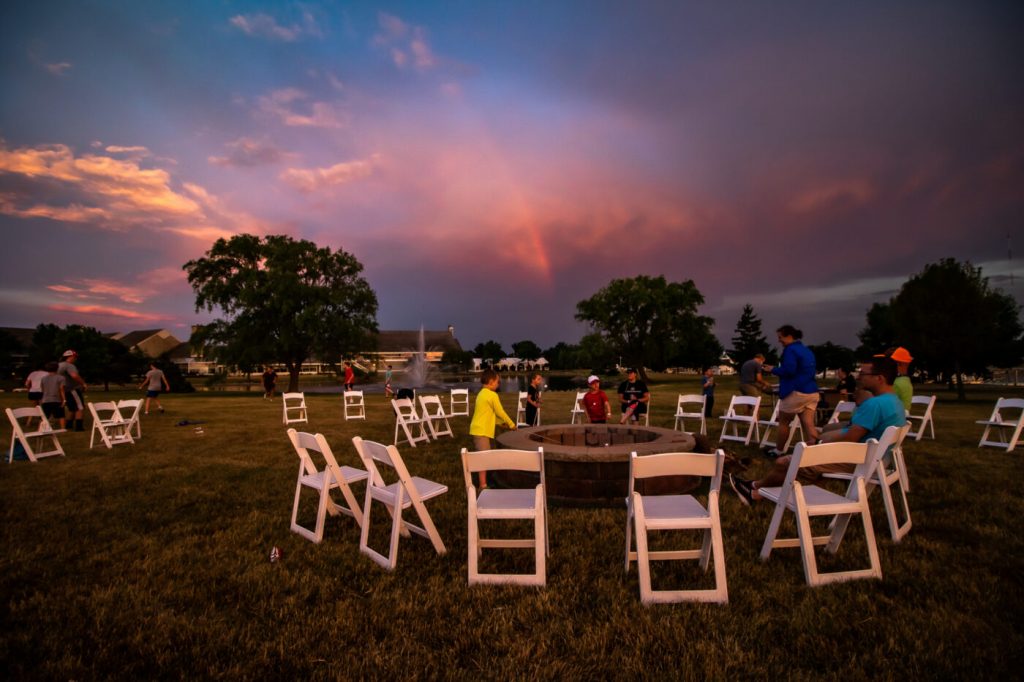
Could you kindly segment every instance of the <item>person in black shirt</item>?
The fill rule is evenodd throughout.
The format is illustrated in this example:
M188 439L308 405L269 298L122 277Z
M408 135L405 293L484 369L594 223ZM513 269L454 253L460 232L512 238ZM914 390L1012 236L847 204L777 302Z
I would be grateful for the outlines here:
M541 404L541 390L542 378L540 374L536 373L531 376L527 389L527 395L525 411L525 421L530 426L536 426L538 423L538 415Z
M650 392L645 383L637 378L637 371L631 367L627 372L627 380L621 383L618 388L618 393L621 405L621 410L623 414L622 423L626 421L628 417L634 424L647 410L647 404L650 399ZM631 407L633 408L630 414Z

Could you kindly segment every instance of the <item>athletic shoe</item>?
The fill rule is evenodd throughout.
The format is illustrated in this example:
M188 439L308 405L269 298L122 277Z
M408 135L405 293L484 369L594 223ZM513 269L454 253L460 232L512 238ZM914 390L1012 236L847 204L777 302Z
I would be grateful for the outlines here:
M769 448L761 451L765 457L773 460L781 456L784 454L776 449L778 448Z
M749 507L753 502L751 481L729 474L729 481L732 488L739 498L742 504Z

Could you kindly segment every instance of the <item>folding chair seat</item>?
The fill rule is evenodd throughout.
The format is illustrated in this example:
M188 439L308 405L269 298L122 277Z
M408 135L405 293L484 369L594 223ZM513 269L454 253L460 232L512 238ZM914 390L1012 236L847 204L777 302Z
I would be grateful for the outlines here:
M285 425L293 423L308 423L307 409L304 397L304 393L300 392L282 394L283 416L283 422Z
M927 427L931 439L935 439L933 419L932 413L937 398L934 394L930 396L912 396L911 409L907 414L907 418L911 425L911 429L907 435L917 441L920 441ZM914 406L924 405L924 411L919 413L914 413ZM917 423L916 430L912 427Z
M902 427L889 427L884 433L878 445L880 452L875 468L866 479L865 483L868 497L876 487L880 488L892 539L897 543L909 532L912 522L906 494L907 487L905 469L902 463L902 443L907 436L910 427L908 423ZM904 522L900 523L893 492L893 485L902 504ZM824 477L848 480L853 478L853 474L835 473L826 473Z
M454 437L451 426L442 404L440 397L436 395L422 395L418 397L421 407L420 418L426 426L431 438L436 440L443 436Z
M641 600L645 604L690 601L728 603L725 562L718 503L725 455L719 448L714 454L680 453L657 454L640 457L633 451L630 461L630 495L627 499L626 550L625 570L628 574L631 561L637 560ZM702 570L706 571L713 557L715 572L715 588L699 590L654 590L651 583L650 562L660 560L698 559ZM676 475L711 477L706 509L694 496L686 494L643 495L636 490L636 481L655 477ZM681 550L650 550L648 534L650 530L697 530L703 535L701 549ZM635 528L636 550L632 550L631 531Z
M1010 452L1016 447L1024 424L1024 399L1015 399L999 398L989 419L975 422L986 427L985 428L978 447L988 446L1002 448ZM990 434L994 428L998 436L999 440L990 440ZM1017 410L1016 416L1012 417L1008 412ZM1009 432L1010 437L1006 438Z
M759 420L758 425L766 428L760 442L760 447L767 447L775 445L775 440L773 430L777 429L779 425L779 421L780 403L776 403L771 416L768 420ZM802 424L798 416L794 416L790 424L789 436L780 452L784 453L788 451L791 446L795 436L799 432L801 442L804 438Z
M803 443L798 443L792 456L783 485L779 487L761 487L756 490L764 499L773 502L776 506L760 555L762 560L767 560L774 547L797 547L801 548L805 577L808 585L813 586L861 578L881 578L881 570L870 512L865 482L874 470L880 453L877 440L872 439L865 443L834 442L808 446ZM853 514L861 515L869 559L869 568L825 573L818 570L814 547L825 543L827 553L836 554L850 519ZM830 464L847 464L855 467L845 495L840 495L817 485L801 484L797 479L799 469ZM837 517L828 535L814 537L811 527L811 518L824 515ZM788 510L794 512L798 538L777 538L784 514Z
M89 402L88 406L92 417L92 427L90 435L90 449L92 449L95 443L96 436L99 435L101 442L110 450L114 445L127 444L134 444L134 439L130 431L130 424L128 420L124 419L115 403L111 401Z
M355 437L353 442L369 474L363 511L363 520L361 526L360 551L387 570L393 570L397 562L400 535L409 536L410 531L429 539L438 555L446 554L446 548L425 506L425 502L448 491L447 486L423 478L411 476L395 445L385 445ZM386 557L369 547L368 542L373 501L385 506L392 520L389 551ZM412 506L422 526L403 520L402 511ZM388 484L381 474L381 467L391 470L396 478L395 482Z
M571 411L571 424L576 424L578 418L580 423L584 423L585 410L582 406L582 401L585 395L585 392L577 392Z
M450 408L448 412L448 416L469 416L469 389L451 389L450 394Z
M360 390L352 390L343 392L344 417L346 421L359 419L366 420L364 396L364 392Z
M699 426L698 431L689 431L693 433L699 432L700 434L707 435L705 414L706 398L703 394L679 394L677 401L677 410L675 414L675 419L674 430L678 430L687 431L686 426L686 419L698 420Z
M53 429L39 405L34 407L9 408L5 410L12 428L12 435L8 452L8 463L12 462L14 458L15 442L20 443L29 461L36 462L42 458L65 454L57 437L58 434L65 433L65 429ZM29 426L33 420L37 420L34 426Z
M359 527L362 523L362 513L350 485L368 478L368 471L348 466L340 466L323 435L298 432L293 428L289 428L287 433L300 461L290 526L291 530L316 543L322 542L326 513L333 515L344 514L354 518ZM301 494L304 487L317 491L319 497L315 527L311 530L299 524L297 520ZM335 503L330 494L332 490L340 490L348 507ZM324 462L323 469L319 468L313 458L313 453L317 453Z
M129 423L128 429L135 439L141 439L141 421L140 417L143 400L139 399L124 399L117 402L117 408L120 413Z
M527 427L533 425L526 423L526 411L528 392L520 391L518 394L517 408L516 423L517 428L520 427Z
M719 418L723 421L722 431L719 442L726 441L736 441L749 445L752 438L760 439L758 420L759 409L762 397L740 396L733 395L726 413ZM736 410L741 407L749 409L750 414L741 414Z
M547 525L546 492L544 477L543 450L515 450L507 449L470 452L464 447L461 454L468 501L468 584L514 584L542 586L546 584L546 557L550 555ZM535 573L529 574L512 574L480 573L479 561L484 548L533 548ZM486 488L478 493L472 481L472 474L489 471L515 471L537 473L539 482L534 488ZM533 537L525 539L481 538L479 527L481 520L533 520Z
M833 411L827 422L829 424L835 424L851 420L857 406L855 401L839 401Z
M430 437L423 419L419 415L412 400L407 398L392 399L391 403L396 416L395 432L393 441L396 446L400 443L400 434L404 434L405 439L412 447L416 447L416 442L430 442Z

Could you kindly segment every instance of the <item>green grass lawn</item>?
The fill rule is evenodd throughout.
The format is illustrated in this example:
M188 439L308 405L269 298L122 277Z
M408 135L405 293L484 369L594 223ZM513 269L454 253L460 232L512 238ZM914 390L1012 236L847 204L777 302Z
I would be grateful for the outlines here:
M281 422L281 402L263 401L260 393L168 395L167 414L144 417L142 439L133 446L88 450L88 431L63 437L67 457L4 465L0 475L3 523L1 672L5 679L186 678L701 678L752 677L815 678L1019 678L1022 662L1022 539L1024 448L1014 453L976 447L981 429L972 422L987 416L999 392L976 388L963 404L941 389L935 412L937 438L906 445L914 529L899 546L891 541L878 493L871 498L884 579L807 588L798 550L776 550L764 564L757 557L772 511L768 505L747 509L724 484L721 503L730 604L641 606L635 569L623 573L625 507L598 509L551 508L547 588L467 586L466 501L458 449L469 444L467 417L453 419L457 437L402 451L413 474L446 483L450 493L427 504L449 552L439 557L423 537L402 539L397 570L388 574L358 552L358 528L349 517L329 517L323 543L317 546L288 530L298 463ZM369 422L344 422L339 395L310 395L310 431L324 433L342 464L358 465L351 437L391 442L394 421L382 395L368 396ZM694 379L654 382L652 424L671 427L676 393L695 391ZM853 524L837 557L824 561L829 568L866 561L860 525ZM688 562L656 569L656 585L710 581ZM544 423L567 422L572 393L545 394ZM753 447L728 449L754 458L753 475L768 466ZM734 385L725 379L718 389L716 413L722 412ZM205 421L203 436L175 424L182 419ZM383 546L385 519L375 514L374 545ZM0 407L22 405L25 394L2 394ZM302 507L306 524L312 524L313 496ZM267 560L273 545L284 551L280 563ZM92 393L95 400L129 395ZM514 395L501 395L511 414Z

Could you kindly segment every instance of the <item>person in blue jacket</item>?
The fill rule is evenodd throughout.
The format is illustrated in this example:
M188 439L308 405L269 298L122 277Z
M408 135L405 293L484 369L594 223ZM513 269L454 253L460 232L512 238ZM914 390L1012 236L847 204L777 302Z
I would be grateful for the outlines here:
M814 355L801 341L803 332L788 324L777 329L777 338L783 349L779 365L773 367L763 366L772 374L780 378L779 387L780 400L776 447L767 453L770 458L782 454L789 436L790 425L794 417L799 417L807 444L815 444L818 439L818 433L815 423L815 414L819 399L819 390L815 380L816 364Z

